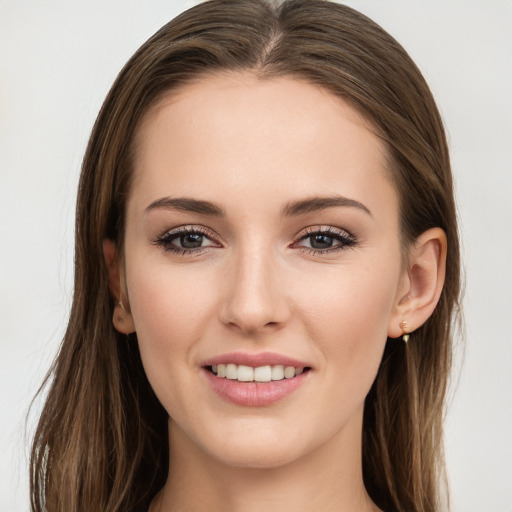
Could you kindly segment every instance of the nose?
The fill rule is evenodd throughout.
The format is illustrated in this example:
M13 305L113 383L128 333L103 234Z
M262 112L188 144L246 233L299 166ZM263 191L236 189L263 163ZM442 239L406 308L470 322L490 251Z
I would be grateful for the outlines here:
M247 335L257 335L265 332L279 329L286 323L290 316L289 304L286 298L275 259L268 251L252 251L238 255L235 259L234 271L226 281L226 291L221 309L221 321L231 328L236 329Z

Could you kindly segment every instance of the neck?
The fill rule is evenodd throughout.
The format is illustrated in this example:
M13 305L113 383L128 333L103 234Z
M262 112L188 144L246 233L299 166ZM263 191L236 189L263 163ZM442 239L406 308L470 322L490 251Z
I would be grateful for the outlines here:
M334 439L291 463L269 468L234 467L210 456L193 443L177 424L169 420L170 450L171 455L168 480L150 512L176 512L186 510L190 512L248 512L293 510L299 512L318 510L325 512L373 512L378 510L367 494L362 480L361 443L361 421L356 425L349 425Z

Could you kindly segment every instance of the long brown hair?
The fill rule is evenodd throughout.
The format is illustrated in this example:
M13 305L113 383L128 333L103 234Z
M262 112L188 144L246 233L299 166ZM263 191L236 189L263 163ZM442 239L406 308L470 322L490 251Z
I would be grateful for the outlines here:
M440 226L448 237L446 281L439 303L430 319L413 334L408 345L389 338L378 375L366 400L363 431L363 477L370 496L382 509L406 512L440 511L440 481L443 474L442 431L443 406L452 354L452 325L458 311L460 280L458 235L449 157L442 121L425 80L403 48L379 26L353 9L323 0L293 0L272 3L264 0L212 0L193 7L167 24L141 47L122 70L108 94L93 129L83 163L77 201L74 298L68 327L59 353L46 381L50 389L35 435L31 463L31 510L54 512L126 511L147 506L166 479L168 464L167 415L153 393L142 367L135 334L128 340L112 327L113 306L102 250L102 241L109 237L122 249L125 207L130 185L134 134L143 115L164 95L205 75L224 71L249 71L263 80L285 75L310 82L353 104L371 123L379 136L387 142L390 168L400 199L402 241L404 249L429 227Z

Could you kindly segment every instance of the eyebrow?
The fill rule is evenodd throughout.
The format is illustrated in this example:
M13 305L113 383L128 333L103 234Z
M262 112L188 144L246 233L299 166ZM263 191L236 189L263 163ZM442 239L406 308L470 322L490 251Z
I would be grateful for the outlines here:
M353 207L359 209L372 216L370 210L363 204L359 201L341 196L328 196L324 197L320 196L289 202L282 210L282 216L296 216L335 207ZM153 201L145 210L145 214L155 209L170 209L218 217L226 217L224 209L219 204L208 201L195 199L185 197L177 198L166 197Z
M218 204L208 201L189 198L177 198L165 197L154 201L145 209L145 213L148 213L152 210L161 208L164 209L171 209L219 217L225 217L225 210Z
M371 218L372 215L370 210L362 203L356 200L336 195L337 196L315 197L309 198L302 200L290 202L283 208L282 215L285 216L295 216L335 207L353 207L361 210L368 214Z

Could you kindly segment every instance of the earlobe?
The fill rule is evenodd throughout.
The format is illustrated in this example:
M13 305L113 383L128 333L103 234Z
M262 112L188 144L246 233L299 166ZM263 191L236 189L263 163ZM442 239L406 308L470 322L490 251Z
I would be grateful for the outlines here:
M407 272L405 279L406 284L397 298L397 303L391 316L388 328L388 336L394 338L410 333L419 328L432 314L439 300L445 280L447 245L446 235L441 228L432 228L420 235L410 250ZM407 329L402 328L407 324Z
M132 315L125 297L124 288L124 279L116 253L116 247L115 242L106 238L103 242L103 250L104 258L109 277L109 287L110 291L113 296L116 303L114 307L113 320L114 327L121 333L128 334L135 332L135 328Z
M135 332L135 328L132 315L130 311L127 311L121 299L114 308L113 319L113 323L116 330L124 334L130 334Z

